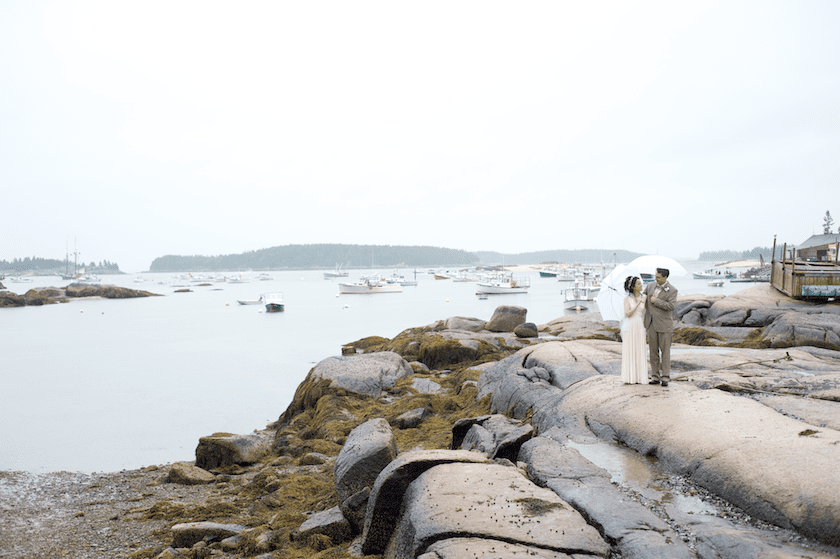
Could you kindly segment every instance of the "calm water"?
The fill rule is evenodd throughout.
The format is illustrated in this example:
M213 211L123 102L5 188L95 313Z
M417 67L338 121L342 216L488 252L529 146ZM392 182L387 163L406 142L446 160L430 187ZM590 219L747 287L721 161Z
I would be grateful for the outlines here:
M264 428L286 409L299 383L319 360L340 353L341 345L373 334L390 338L407 328L424 325L456 315L488 320L501 303L527 307L527 320L540 325L563 315L563 284L533 272L515 274L532 276L528 294L492 296L482 301L475 296L475 283L435 280L425 270L417 274L418 284L398 294L338 295L338 280L324 280L321 271L271 272L272 281L256 281L256 274L241 274L249 283L219 283L204 287L180 281L167 274L104 276L102 282L159 293L164 297L121 300L94 300L0 311L0 470L57 471L112 471L193 459L199 437L220 431L242 433ZM712 289L704 280L672 278L680 293L732 293L756 284L738 283ZM239 306L236 299L254 299L269 291L283 291L287 309L282 313L264 313L261 305ZM3 282L10 291L22 293L34 286L66 285L58 277L39 277L30 284ZM687 262L685 268L698 271L710 267L712 263ZM351 281L371 271L350 271ZM191 288L193 293L174 293L178 286ZM386 276L394 270L380 270Z

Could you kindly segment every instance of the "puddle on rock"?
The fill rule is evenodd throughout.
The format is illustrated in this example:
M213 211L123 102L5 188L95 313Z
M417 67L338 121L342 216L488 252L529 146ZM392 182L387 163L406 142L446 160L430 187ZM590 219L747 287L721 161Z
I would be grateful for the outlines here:
M624 485L656 500L663 504L670 504L686 514L714 514L716 509L698 497L683 494L664 488L660 481L668 478L668 474L662 472L655 458L646 457L626 447L613 443L601 441L593 443L578 443L568 439L564 443L576 450L585 458L610 473L612 481L619 485Z

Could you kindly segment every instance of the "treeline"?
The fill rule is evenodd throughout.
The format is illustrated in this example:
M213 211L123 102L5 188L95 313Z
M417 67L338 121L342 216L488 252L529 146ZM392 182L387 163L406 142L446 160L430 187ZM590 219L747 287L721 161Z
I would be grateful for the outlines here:
M237 254L210 256L185 256L169 255L156 258L150 265L150 272L214 271L246 269L260 270L315 269L333 268L338 264L348 268L401 267L471 266L480 263L476 253L453 249L425 246L355 245L333 244L313 244L309 245L288 245L268 248Z
M75 264L62 260L33 257L26 257L22 259L16 258L11 261L0 260L0 269L5 273L12 273L21 274L29 272L48 271L64 271L68 266L72 269ZM119 271L118 264L103 260L98 264L95 262L90 262L87 266L83 263L78 263L78 268L86 268L90 271Z
M702 261L739 260L753 259L758 260L761 256L768 264L771 260L772 248L766 247L756 247L750 250L739 251L729 250L709 251L701 252L698 259ZM776 246L776 259L781 257L782 247Z
M617 263L627 263L643 254L624 250L578 249L580 250L555 250L528 252L515 254L509 254L479 251L475 253L483 264L530 265L554 262L569 264L581 263L586 264L599 264L612 265L613 261Z

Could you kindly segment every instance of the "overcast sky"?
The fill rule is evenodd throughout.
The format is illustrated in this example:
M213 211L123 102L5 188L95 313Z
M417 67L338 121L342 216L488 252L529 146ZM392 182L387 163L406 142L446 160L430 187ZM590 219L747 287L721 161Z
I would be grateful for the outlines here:
M423 245L512 253L554 249L623 249L693 260L702 250L747 249L779 242L798 243L821 231L826 210L840 223L840 1L675 2L311 1L4 1L0 12L0 260L35 256L61 259L77 243L80 262L110 260L126 271L146 271L154 258L168 254L226 254L296 243Z

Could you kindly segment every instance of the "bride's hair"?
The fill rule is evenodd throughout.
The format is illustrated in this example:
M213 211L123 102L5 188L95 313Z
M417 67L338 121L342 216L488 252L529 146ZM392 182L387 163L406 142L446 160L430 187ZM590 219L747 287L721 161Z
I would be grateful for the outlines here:
M633 288L635 283L640 278L633 276L628 276L625 281L624 284L624 288L625 290L628 294L633 292Z

